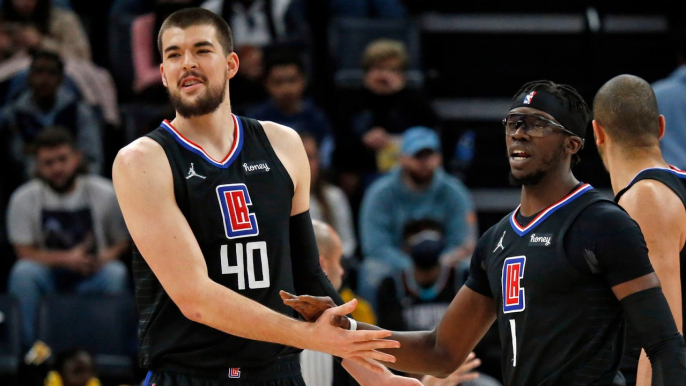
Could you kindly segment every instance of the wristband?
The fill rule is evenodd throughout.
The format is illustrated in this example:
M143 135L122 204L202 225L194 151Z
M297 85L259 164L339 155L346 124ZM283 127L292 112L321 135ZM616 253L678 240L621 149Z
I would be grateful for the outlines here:
M356 331L357 329L357 324L356 320L349 317L348 318L350 325L349 331Z

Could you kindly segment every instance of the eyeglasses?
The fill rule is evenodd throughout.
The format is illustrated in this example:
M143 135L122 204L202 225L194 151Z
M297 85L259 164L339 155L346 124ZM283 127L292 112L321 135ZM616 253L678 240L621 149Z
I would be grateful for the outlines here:
M514 136L520 126L522 127L525 134L532 137L543 137L553 134L557 130L562 131L573 136L578 136L578 135L568 130L563 126L547 118L537 115L517 113L518 114L508 114L502 121L502 123L505 128L506 135L510 136Z

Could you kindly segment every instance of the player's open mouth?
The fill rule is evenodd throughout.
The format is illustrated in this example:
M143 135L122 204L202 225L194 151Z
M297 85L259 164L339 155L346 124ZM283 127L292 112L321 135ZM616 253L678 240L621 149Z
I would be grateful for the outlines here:
M531 157L531 155L521 150L513 150L510 154L510 156L511 160L516 161L520 161L518 162L524 161Z
M189 89L204 82L200 79L195 77L191 77L184 79L181 84L181 87L185 89Z

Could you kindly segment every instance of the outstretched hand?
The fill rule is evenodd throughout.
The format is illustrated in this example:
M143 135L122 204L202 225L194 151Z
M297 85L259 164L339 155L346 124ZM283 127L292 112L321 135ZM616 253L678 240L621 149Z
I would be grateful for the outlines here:
M354 299L342 305L325 310L317 321L308 325L310 330L306 336L311 337L303 348L328 353L332 355L347 359L377 373L383 371L379 366L364 359L371 359L393 363L396 360L394 356L377 350L382 349L397 348L401 346L398 341L385 339L392 335L392 331L382 330L368 330L352 331L341 329L330 322L337 317L343 318L354 310L358 301Z
M287 305L299 313L307 322L316 322L326 310L337 306L330 297L318 297L307 295L301 295L297 296L282 290L279 293L285 305ZM333 325L348 330L350 327L349 320L344 316L334 316L329 322Z
M480 373L471 371L481 364L481 360L476 357L475 353L471 352L463 364L454 372L446 378L442 379L427 375L422 378L422 384L425 386L454 386L478 378L479 374Z

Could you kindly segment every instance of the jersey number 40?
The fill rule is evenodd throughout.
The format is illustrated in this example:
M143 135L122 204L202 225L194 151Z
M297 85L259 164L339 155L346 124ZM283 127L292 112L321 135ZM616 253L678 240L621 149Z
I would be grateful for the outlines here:
M243 290L246 288L245 284L247 275L249 289L255 289L268 288L270 285L270 280L267 250L267 244L263 241L251 242L245 244L245 258L244 255L244 246L241 242L236 244L236 265L230 265L228 254L228 245L222 245L220 252L222 274L236 274L238 281L238 290ZM261 270L261 279L258 279L255 272L255 254L259 255Z

